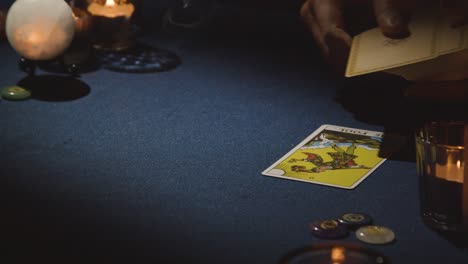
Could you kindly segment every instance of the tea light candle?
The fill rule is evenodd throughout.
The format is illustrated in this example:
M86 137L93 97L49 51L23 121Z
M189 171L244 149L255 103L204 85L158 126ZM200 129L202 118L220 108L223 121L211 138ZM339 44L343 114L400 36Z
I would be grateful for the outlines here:
M62 0L17 0L11 7L7 15L6 24L6 33L8 40L12 46L19 54L28 59L33 60L47 60L52 59L62 54L70 45L75 32L75 23L72 16L72 11L69 5Z
M119 4L112 0L106 0L105 5L103 5L93 2L89 5L87 10L93 17L94 45L95 49L108 50L123 50L127 48L131 45L130 36L130 20L135 10L133 3L127 3Z
M135 9L134 5L130 3L122 4L116 4L114 0L106 0L106 1L105 5L101 5L97 3L94 2L90 4L88 8L88 12L96 16L102 16L110 18L114 18L123 16L129 19L132 15L135 10Z

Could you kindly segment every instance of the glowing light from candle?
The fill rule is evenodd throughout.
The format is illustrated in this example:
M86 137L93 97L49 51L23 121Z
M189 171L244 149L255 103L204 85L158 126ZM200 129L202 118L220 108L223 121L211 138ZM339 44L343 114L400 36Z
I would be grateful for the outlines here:
M345 262L346 258L346 251L344 247L333 247L331 250L331 259L333 264L341 264Z
M106 1L105 5L108 6L115 6L115 1L113 0L106 0Z
M93 15L98 16L102 16L110 18L120 17L123 16L127 18L130 18L135 10L135 9L134 5L130 3L124 4L118 4L113 0L106 0L106 1L104 5L95 3L95 2L91 3L88 7L88 11Z
M456 165L459 170L461 167L461 161L459 160L457 160Z

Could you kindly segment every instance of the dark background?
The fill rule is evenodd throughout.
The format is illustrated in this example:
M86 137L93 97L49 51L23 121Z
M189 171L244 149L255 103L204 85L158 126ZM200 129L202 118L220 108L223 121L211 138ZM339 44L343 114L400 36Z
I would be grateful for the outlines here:
M407 84L400 79L375 76L347 79L337 76L323 61L298 16L300 1L223 1L208 24L199 29L175 34L166 32L159 27L162 13L172 3L143 1L144 11L138 21L143 29L145 43L175 52L183 63L171 71L148 74L124 74L101 69L82 74L78 78L42 71L34 79L17 69L18 56L5 41L0 42L0 87L27 83L33 87L33 99L20 102L0 100L0 210L0 237L3 241L2 263L275 263L290 250L323 241L311 236L307 224L319 219L336 217L347 211L361 211L372 215L376 223L394 229L397 241L387 246L366 246L350 235L345 241L376 250L391 258L394 263L468 263L468 253L461 245L430 230L422 223L419 213L418 181L411 137L413 129L426 119L444 117L435 104L404 97L402 92ZM331 124L387 132L384 144L396 153L353 191L261 176L261 172L323 124ZM450 109L464 110L463 106L450 104Z

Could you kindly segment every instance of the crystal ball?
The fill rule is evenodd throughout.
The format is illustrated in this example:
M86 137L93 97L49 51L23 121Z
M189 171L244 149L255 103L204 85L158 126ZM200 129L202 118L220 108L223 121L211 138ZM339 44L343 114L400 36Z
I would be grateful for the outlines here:
M68 48L72 41L75 31L75 24L71 8L64 0L16 0L8 11L6 22L6 32L7 38L12 47L21 55L26 58L32 60L47 60L52 59L60 55Z

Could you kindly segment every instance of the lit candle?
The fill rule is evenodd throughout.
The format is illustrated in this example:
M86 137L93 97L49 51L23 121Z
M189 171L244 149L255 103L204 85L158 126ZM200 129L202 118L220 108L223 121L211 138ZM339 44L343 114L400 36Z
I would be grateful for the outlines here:
M106 1L105 5L101 5L94 2L89 5L88 10L92 15L98 16L102 16L112 18L119 17L124 16L122 17L130 18L135 10L134 5L130 3L124 4L116 4L114 0L106 0Z
M462 165L461 167L461 163L460 160L456 160L453 165L451 161L449 161L445 164L436 164L436 177L449 181L461 183L463 183L464 177L464 169Z
M93 46L97 49L106 50L125 50L132 44L131 37L131 30L130 19L136 9L132 3L117 3L113 0L106 0L105 5L99 4L93 1L88 7L88 12L92 15L93 19L94 42Z

